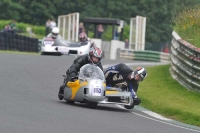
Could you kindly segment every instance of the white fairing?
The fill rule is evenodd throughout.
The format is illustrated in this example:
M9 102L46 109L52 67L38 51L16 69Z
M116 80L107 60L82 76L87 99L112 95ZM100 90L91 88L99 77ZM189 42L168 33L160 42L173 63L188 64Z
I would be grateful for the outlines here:
M103 96L104 92L103 92L105 89L103 85L102 81L98 80L92 80L90 83L90 87L89 85L90 90L89 94L92 96Z
M86 81L87 79L88 83L87 87L85 86L87 89L88 87L88 92L85 96L85 99L88 101L98 102L104 100L105 96L105 85L104 87L105 78L103 72L99 67L94 65L87 64L82 67L81 67L79 75L79 79L82 81Z
M51 38L43 38L42 42L41 51L43 53L57 53L68 54L69 52L69 50L67 46L67 42L65 40L59 39L56 40ZM59 43L57 44L55 46L55 43Z
M81 56L89 53L89 50L91 46L91 43L89 42L86 43L88 44L81 45L81 42L79 42L80 46L77 47L73 47L69 46L69 54L76 54L77 56Z

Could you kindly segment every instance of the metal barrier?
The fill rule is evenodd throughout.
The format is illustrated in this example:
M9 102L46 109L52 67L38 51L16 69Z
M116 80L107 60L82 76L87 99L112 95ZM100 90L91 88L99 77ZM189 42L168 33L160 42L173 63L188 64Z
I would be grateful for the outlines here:
M177 81L188 89L192 89L200 91L200 48L198 48L194 46L182 39L180 37L174 30L172 34L173 35L171 51L172 51L171 58L171 66L170 71L174 79L178 80Z
M118 49L117 51L117 55L121 55L116 57L121 58L127 59L140 60L147 61L162 62L170 62L170 54L161 52L151 51L148 50L144 51L139 51L127 49Z

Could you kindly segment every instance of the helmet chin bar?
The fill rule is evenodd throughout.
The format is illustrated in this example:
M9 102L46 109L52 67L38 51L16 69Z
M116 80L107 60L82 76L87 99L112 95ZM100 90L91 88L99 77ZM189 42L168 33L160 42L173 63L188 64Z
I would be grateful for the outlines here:
M99 61L97 63L93 63L95 62L91 59L90 55L88 55L88 58L90 62L90 64L95 65L96 65L100 62L100 58Z

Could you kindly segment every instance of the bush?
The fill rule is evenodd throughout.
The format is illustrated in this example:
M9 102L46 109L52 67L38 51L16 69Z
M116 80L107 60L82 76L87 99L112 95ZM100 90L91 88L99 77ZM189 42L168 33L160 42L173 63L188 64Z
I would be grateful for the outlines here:
M200 33L200 6L198 3L198 5L192 8L185 8L181 11L176 14L174 14L173 23L173 30L177 32L181 37L182 38L187 41L196 46L196 47L200 47L200 37L199 39Z
M36 34L45 36L45 26L40 26L32 25L24 23L20 23L16 22L17 29L23 32L26 32L26 28L29 27L31 27L33 33ZM12 20L0 20L0 26L1 30L3 30L5 25L9 24Z

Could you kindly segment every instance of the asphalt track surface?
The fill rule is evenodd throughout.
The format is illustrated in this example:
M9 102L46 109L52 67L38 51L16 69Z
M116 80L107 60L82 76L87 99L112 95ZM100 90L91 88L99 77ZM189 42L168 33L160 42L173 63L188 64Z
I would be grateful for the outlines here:
M140 111L135 109L128 111L116 105L99 104L97 109L88 109L84 104L76 103L74 105L68 104L64 101L60 101L57 97L58 90L63 80L62 75L72 63L75 58L74 56L44 56L36 55L14 54L10 54L0 53L0 129L0 133L61 133L65 132L70 133L193 133L200 132L200 130L195 130L188 128L182 128L178 126L174 126L173 124L167 124L163 121L152 117ZM130 60L106 60L102 59L103 65L117 64L121 62L128 63L135 63L136 66L142 62L137 62Z

